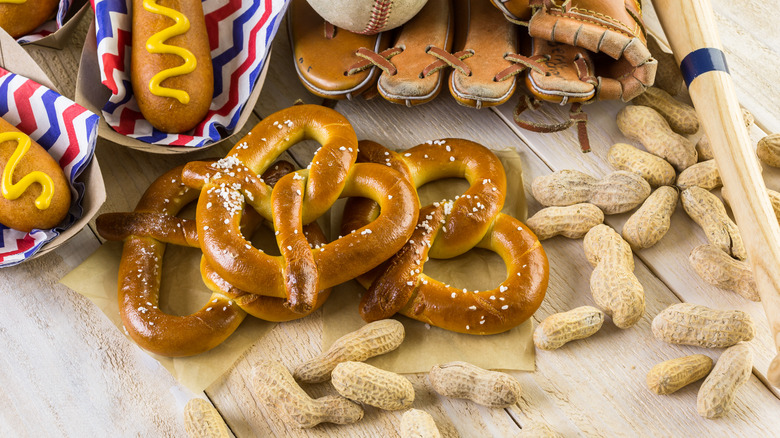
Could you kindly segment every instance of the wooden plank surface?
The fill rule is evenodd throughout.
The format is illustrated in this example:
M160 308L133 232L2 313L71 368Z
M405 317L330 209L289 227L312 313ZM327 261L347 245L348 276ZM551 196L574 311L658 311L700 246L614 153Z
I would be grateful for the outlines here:
M687 397L678 395L673 398L651 397L644 385L644 377L651 366L658 362L695 351L717 357L718 352L666 345L654 339L648 326L654 316L669 305L681 301L643 263L637 262L637 276L645 287L647 306L644 318L637 326L627 330L620 330L609 324L597 336L554 352L537 351L537 372L530 375L552 400L566 400L559 405L585 434L622 435L631 430L645 430L650 434L663 435L681 424L700 430L716 430L717 426L702 419L694 412L696 391L689 391ZM491 148L515 147L524 159L524 178L526 193L530 193L530 184L533 178L553 171L526 144L513 138L511 125L501 123L481 111L450 107L449 96L443 96L423 108L412 108L402 112L394 111L381 101L357 102L336 107L353 122L360 138L368 137L381 142L393 139L433 139L448 135L476 140ZM538 321L550 314L593 303L589 293L589 276L592 269L584 257L581 241L554 238L544 243L551 264L548 294L541 309L534 317ZM777 401L755 377L750 395L759 398L746 406L754 407L766 403L777 407ZM576 143L557 143L551 140L543 145L557 161L564 153L561 148L570 147L574 154L581 155ZM762 417L749 418L754 409L745 409L747 416L726 426L723 432L730 428L752 430L754 422ZM529 196L529 215L538 210L539 205ZM533 407L528 406L521 411L534 420ZM638 404L650 408L641 416L637 416ZM415 144L398 140L398 147L407 147ZM622 382L618 386L629 391L614 391L615 382ZM610 360L604 360L606 351L610 352ZM579 367L571 368L573 362L579 363ZM626 347L642 345L641 349ZM594 411L594 405L603 408Z
M608 322L597 335L552 352L538 351L536 372L514 373L525 391L519 404L505 410L484 408L465 401L447 399L432 392L424 374L410 375L417 395L414 407L429 411L448 436L516 436L532 422L546 422L567 436L775 436L780 425L780 400L760 380L773 353L761 306L704 284L686 263L689 250L704 241L703 234L678 206L670 233L655 247L637 253L636 273L645 289L648 310L637 326L621 331ZM278 325L203 394L193 394L175 382L163 368L125 338L92 303L56 282L99 246L99 239L87 228L66 245L37 260L1 271L0 326L2 405L6 407L0 415L0 436L186 436L180 412L190 396L207 396L225 418L235 436L398 436L401 413L368 409L362 422L348 426L324 425L304 432L291 428L263 406L253 392L249 373L256 361L275 358L290 367L320 352L321 313L302 320ZM605 159L607 148L622 138L613 121L621 103L601 103L587 107L594 153L581 155L573 131L541 136L517 129L509 116L515 100L495 110L473 110L456 105L449 94L419 108L404 108L381 100L340 102L335 107L353 123L360 138L369 138L399 149L444 136L473 139L493 149L514 148L524 159L524 188L528 194L532 178L569 167L600 176L612 171ZM644 387L645 372L655 363L685 354L702 353L716 359L721 351L663 344L653 338L648 325L654 316L668 305L682 301L749 311L759 325L758 337L750 343L757 359L753 377L740 390L732 413L718 421L708 421L695 414L697 383L671 396L655 396ZM766 130L777 130L780 88L771 82L780 76L780 60L767 57L777 51L778 31L768 20L771 2L755 2L741 8L724 0L713 0L733 73L740 79L740 100ZM102 211L130 211L150 181L175 164L226 153L229 145L181 156L161 156L132 151L101 141L97 151L107 188L107 201ZM549 293L534 320L592 302L587 281L592 269L583 256L582 242L558 237L543 242L551 264ZM297 101L321 103L297 82L284 29L280 30L266 84L246 131L260 118ZM74 96L76 70L88 18L79 27L70 46L61 51L28 46L28 52L39 62L66 96ZM289 157L304 167L313 154L312 143L291 149ZM769 188L780 188L780 172L764 169ZM537 117L564 117L564 110L547 106ZM306 387L314 396L334 392L326 384ZM619 230L628 215L608 217L607 223ZM757 63L748 48L757 46L767 62ZM540 206L528 195L530 215ZM752 132L756 140L766 132L756 127ZM647 25L657 28L651 11Z
M753 113L759 126L769 133L780 132L780 102L777 98L777 79L780 75L780 62L777 61L780 55L780 28L776 25L777 3L772 1L734 2L729 0L711 0L715 14L715 18L728 65L735 82L738 98L742 105ZM657 34L663 34L660 25L650 2L645 2L645 21L649 29Z
M763 309L759 303L751 302L735 294L704 283L688 261L688 255L693 248L707 242L703 232L687 215L679 205L673 216L670 231L656 246L638 251L637 256L654 269L656 275L682 300L715 308L734 308L749 312L757 324L757 335L754 341L756 357L755 364L761 377L776 354ZM608 163L606 158L609 148L614 144L620 142L639 145L629 140L620 133L615 122L615 117L622 105L616 102L589 106L587 110L591 126L599 126L598 132L591 134L593 152L584 157L579 151L576 136L572 131L545 135L523 132L518 134L526 136L534 151L547 162L551 164L552 170L573 169L583 170L598 178L614 170ZM546 107L538 114L526 116L535 120L543 120L550 117L565 117L565 111L555 107ZM632 212L608 217L604 221L619 231ZM765 174L770 186L780 184L776 172L770 171ZM511 121L511 108L503 107L497 111L506 121ZM756 138L764 135L755 128Z

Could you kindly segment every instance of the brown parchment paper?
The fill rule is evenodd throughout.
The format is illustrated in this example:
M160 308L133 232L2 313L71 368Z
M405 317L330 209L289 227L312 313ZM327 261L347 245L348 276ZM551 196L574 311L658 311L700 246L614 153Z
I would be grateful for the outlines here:
M237 330L224 342L210 351L191 357L171 358L146 352L166 368L179 383L196 393L201 392L217 379L235 363L251 345L266 335L276 324L247 316ZM61 283L88 298L100 308L118 328L123 333L127 334L122 324L119 312L117 295L119 266L123 244L119 242L107 242L75 269L61 279ZM201 253L199 249L167 245L165 254L160 295L160 308L167 313L183 315L197 311L210 297L211 293L202 282L199 267Z
M382 368L401 373L427 372L433 365L454 360L463 360L488 369L534 370L534 353L532 339L532 325L530 320L506 333L489 336L471 336L449 332L397 315L406 327L405 341L398 350L367 361ZM257 341L277 325L248 316L237 330L223 344L205 353L187 358L170 358L146 352L161 363L179 383L194 392L201 392L228 370ZM121 331L126 334L119 313L117 295L117 278L122 249L121 242L106 242L78 267L62 278L61 283L86 297L98 306ZM199 249L167 245L164 262L159 307L167 313L185 315L198 310L211 294L202 282L199 267L201 253ZM477 249L454 259L439 261L432 259L425 266L425 273L461 287L484 289L498 285L506 277L506 269L500 257L486 250ZM360 297L364 290L357 282L351 281L337 287L323 308L323 350L339 337L364 325L357 310ZM524 220L527 215L522 179L521 158L515 151L496 151L507 172L508 193L504 212ZM452 197L465 191L468 186L465 180L449 179L421 187L420 194L423 204ZM252 238L253 244L271 254L277 254L273 232L261 231ZM321 222L323 229L337 236L343 200ZM185 218L193 218L194 210L192 205L180 214Z
M501 334L486 336L460 334L433 327L400 315L394 317L403 323L406 331L405 340L397 350L368 360L372 364L382 369L400 373L428 372L434 365L456 360L466 361L487 369L520 370L534 371L534 348L532 338L533 325L530 319L516 328ZM457 287L481 290L495 287L506 278L506 268L502 258L488 250L475 249L461 256L447 260L430 259L425 265L424 273ZM357 311L360 298L365 289L353 280L337 287L323 308L323 325L322 346L324 351L337 339L347 333L356 330L365 324ZM494 151L502 161L507 175L507 198L502 211L524 221L528 217L522 178L522 160L514 150ZM468 183L461 179L447 179L421 187L419 192L423 206L441 199L450 199L468 189ZM334 217L331 226L337 226L341 222Z

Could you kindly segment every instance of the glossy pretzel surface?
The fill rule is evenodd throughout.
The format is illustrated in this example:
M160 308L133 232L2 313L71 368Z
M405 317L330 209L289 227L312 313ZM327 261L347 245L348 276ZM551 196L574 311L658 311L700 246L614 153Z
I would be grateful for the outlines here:
M358 279L369 289L361 300L360 313L365 320L372 321L387 318L397 313L452 331L473 334L493 334L508 330L528 319L540 305L547 287L549 266L545 253L538 239L521 221L500 212L506 196L506 177L500 161L490 150L474 142L461 139L444 139L430 142L396 153L374 142L361 141L359 159L386 164L399 170L417 187L441 178L458 177L467 179L471 187L453 200L445 200L422 208L413 236L396 255L378 268ZM450 259L475 247L487 249L500 255L507 266L507 277L497 288L483 291L460 289L445 284L424 274L423 269L428 257ZM371 221L377 213L377 206L364 199L350 199L345 210L342 233Z

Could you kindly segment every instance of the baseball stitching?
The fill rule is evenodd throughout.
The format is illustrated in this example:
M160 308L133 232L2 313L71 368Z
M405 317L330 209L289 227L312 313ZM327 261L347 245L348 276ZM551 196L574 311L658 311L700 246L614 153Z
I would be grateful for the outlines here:
M380 32L386 25L389 19L390 13L392 8L393 0L376 0L373 5L370 18L364 30L358 33L365 34L372 34Z

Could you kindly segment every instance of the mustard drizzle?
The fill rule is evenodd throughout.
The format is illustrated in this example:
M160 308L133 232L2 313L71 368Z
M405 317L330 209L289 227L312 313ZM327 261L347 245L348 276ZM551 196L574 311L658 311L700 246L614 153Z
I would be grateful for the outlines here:
M17 145L16 149L7 162L2 175L2 180L1 189L3 197L11 201L20 197L32 184L37 183L41 184L42 188L41 194L36 198L35 204L40 211L49 208L53 197L54 185L52 178L48 175L40 171L33 171L23 177L15 184L11 180L16 167L19 163L24 155L28 152L32 144L30 138L26 135L20 132L5 132L0 134L0 143L8 141L16 141Z
M0 4L4 3L7 4L22 4L26 2L28 0L0 0Z
M174 20L175 24L151 36L146 43L146 48L149 53L158 54L174 54L184 59L184 64L164 70L153 76L149 84L149 91L156 96L174 98L184 105L190 102L190 96L186 91L160 86L161 82L171 77L192 73L195 69L197 64L194 54L185 48L165 44L164 41L187 32L190 27L190 23L186 16L180 12L157 4L157 0L143 0L143 7L149 12L162 15Z

